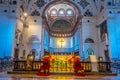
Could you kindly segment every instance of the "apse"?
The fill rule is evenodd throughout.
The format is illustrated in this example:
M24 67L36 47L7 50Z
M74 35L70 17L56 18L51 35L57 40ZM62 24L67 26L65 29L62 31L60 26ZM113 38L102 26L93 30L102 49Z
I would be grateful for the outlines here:
M72 37L66 38L59 38L51 37L50 44L50 51L53 52L72 52L73 45L72 41L73 43L73 38Z
M44 49L51 52L56 53L62 52L63 53L71 53L75 51L78 51L80 46L79 45L80 41L78 35L79 37L79 31L75 29L79 26L75 26L79 24L78 21L79 23L81 19L80 17L81 13L77 6L74 6L74 3L67 1L64 2L64 3L61 1L56 1L55 4L48 4L45 8L43 12L43 16L47 17L46 18L45 22L47 25L46 24L44 29L47 31L44 31ZM80 19L77 18L79 17Z

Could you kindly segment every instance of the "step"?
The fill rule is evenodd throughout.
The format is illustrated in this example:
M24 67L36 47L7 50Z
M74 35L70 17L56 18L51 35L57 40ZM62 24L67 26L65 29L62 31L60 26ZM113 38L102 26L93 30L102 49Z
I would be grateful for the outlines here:
M87 75L92 75L90 76L94 75L98 75L101 76L99 75L104 76L117 76L117 74L116 73L104 72L86 72ZM11 74L37 74L37 71L9 71L6 73ZM54 75L74 75L76 73L72 72L52 72L49 74Z

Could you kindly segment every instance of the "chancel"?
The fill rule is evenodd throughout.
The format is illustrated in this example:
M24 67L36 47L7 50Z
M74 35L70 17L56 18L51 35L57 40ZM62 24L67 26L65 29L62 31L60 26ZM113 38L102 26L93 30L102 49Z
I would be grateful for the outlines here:
M120 35L119 37L120 31L120 4L120 0L0 0L0 61L0 67L4 59L9 60L8 57L13 61L14 65L13 74L16 70L19 74L23 71L39 71L39 76L42 73L63 73L67 74L72 73L70 74L76 73L76 75L80 75L85 72L85 73L89 72L91 75L93 71L97 73L104 72L112 73L115 72L111 69L118 69L118 66L114 65L114 62L120 61Z

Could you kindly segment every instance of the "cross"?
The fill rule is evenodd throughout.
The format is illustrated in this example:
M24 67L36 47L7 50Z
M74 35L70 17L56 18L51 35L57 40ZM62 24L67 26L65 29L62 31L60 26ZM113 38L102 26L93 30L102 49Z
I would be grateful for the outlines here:
M60 40L61 44L61 49L62 47L62 43L65 41L62 39Z

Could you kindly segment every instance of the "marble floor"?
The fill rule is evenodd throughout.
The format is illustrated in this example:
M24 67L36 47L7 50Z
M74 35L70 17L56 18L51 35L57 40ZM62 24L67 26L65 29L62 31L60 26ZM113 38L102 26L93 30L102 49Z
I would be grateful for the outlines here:
M120 80L120 75L116 76L89 76L81 77L77 77L73 75L73 76L67 75L63 76L65 75L53 75L46 77L41 77L34 74L35 75L31 74L32 75L28 74L30 75L26 74L8 74L4 72L0 73L0 80Z

